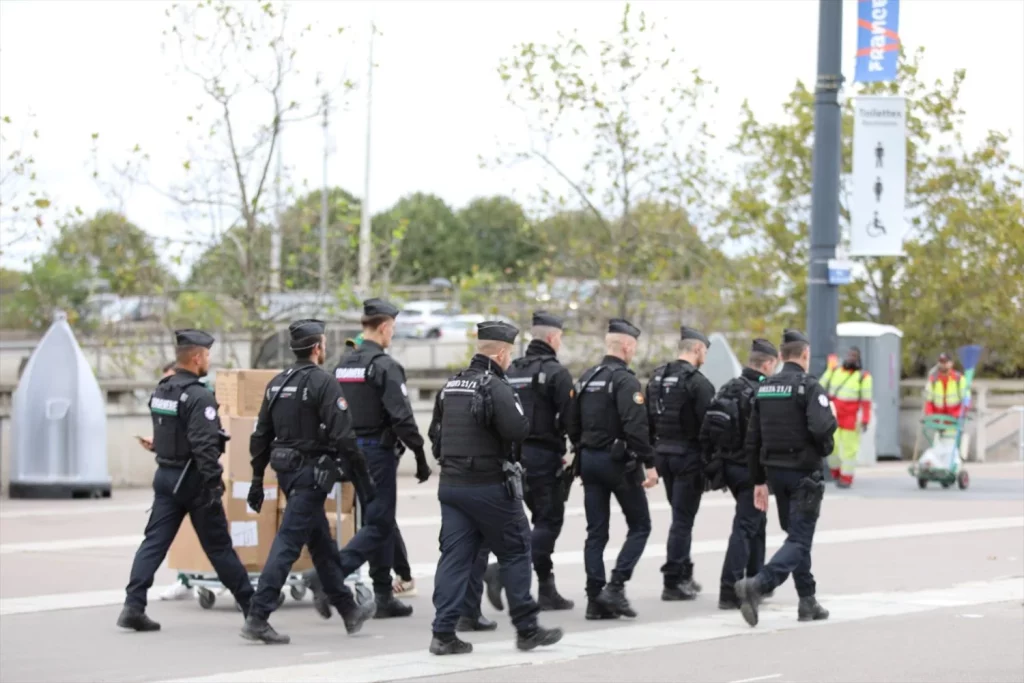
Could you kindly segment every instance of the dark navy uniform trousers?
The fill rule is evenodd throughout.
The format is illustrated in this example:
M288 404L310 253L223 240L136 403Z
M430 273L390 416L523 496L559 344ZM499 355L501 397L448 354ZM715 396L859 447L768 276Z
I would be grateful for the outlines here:
M231 591L239 605L248 610L253 594L253 589L247 572L233 549L223 505L206 506L201 504L201 478L194 467L190 467L176 495L173 491L184 469L159 465L154 477L153 486L155 496L144 539L135 556L126 593L125 606L146 609L148 590L173 541L186 514L188 514L204 551L212 564L221 583Z
M531 542L532 562L538 578L542 580L551 575L553 567L551 556L554 552L555 544L563 526L565 505L562 495L559 473L562 466L562 458L558 453L540 448L523 445L522 450L522 462L526 470L526 491L524 495L524 501L531 513L533 528Z
M815 509L807 509L805 492L800 489L814 472L770 467L767 470L767 480L775 497L778 510L780 525L788 534L783 545L757 575L757 580L762 593L771 591L781 585L791 573L799 597L813 597L816 591L816 583L811 572L811 549L817 521L820 513L820 499Z
M391 568L394 562L396 535L396 509L397 493L396 478L398 458L393 447L383 447L377 439L358 438L357 442L366 458L369 471L376 487L375 497L363 511L363 525L341 552L341 569L344 576L350 575L366 562L370 562L370 572L375 593L388 595L392 592Z
M693 528L703 494L704 482L699 458L694 455L674 455L658 454L656 458L657 470L666 490L666 495L672 509L672 520L667 540L666 561L661 570L663 574L663 582L666 587L674 587L681 582L693 579L693 566L691 555Z
M587 578L586 593L592 599L598 596L606 583L606 577L603 555L609 539L610 509L610 498L614 495L626 519L628 532L611 575L611 582L622 584L629 580L642 554L651 531L651 523L646 491L634 481L627 481L624 463L611 461L610 452L582 449L581 477L584 488L587 531L584 552L585 569Z
M327 494L315 486L312 463L290 473L277 473L281 491L286 492L287 505L259 582L250 615L258 619L265 619L276 609L278 596L304 544L308 547L317 573L330 603L343 613L355 607L352 591L345 585L336 543L330 534L330 528L324 507Z
M765 557L766 529L767 515L754 507L753 484L747 466L731 462L724 462L724 472L726 483L736 502L733 524L723 564L719 598L727 601L736 599L734 584L742 579L756 576L763 566Z
M503 484L453 485L441 482L438 491L442 520L439 540L441 553L436 571L433 601L436 612L433 627L434 633L454 633L458 618L465 615L467 604L466 594L469 585L480 586L480 581L473 576L477 571L482 578L481 564L486 567L486 555L481 556L481 548L489 548L497 558L513 624L518 631L527 631L536 627L539 608L530 593L532 576L530 553L530 530L522 502L510 499Z

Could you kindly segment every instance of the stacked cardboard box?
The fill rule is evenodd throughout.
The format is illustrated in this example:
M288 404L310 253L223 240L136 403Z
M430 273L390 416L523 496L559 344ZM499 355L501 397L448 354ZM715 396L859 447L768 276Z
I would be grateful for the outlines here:
M232 436L220 461L224 469L224 505L234 549L248 570L255 573L261 571L270 550L286 505L286 497L279 494L278 483L274 471L268 467L264 474L264 504L259 514L252 510L246 502L252 478L248 438L253 431L267 383L276 375L277 371L252 370L218 371L216 385L216 396L221 408L221 425ZM190 520L186 517L173 543L168 558L168 565L175 570L198 573L212 573L213 569L202 548ZM349 482L342 485L341 503L342 519L342 543L347 542L354 533L354 487ZM332 537L337 539L337 495L332 491L325 504L325 511L330 521ZM300 572L313 567L311 558L305 546L292 571Z
M221 425L232 436L220 461L224 470L224 505L233 546L240 559L250 572L259 572L265 563L277 529L277 510L278 486L275 473L269 467L264 474L264 504L259 514L249 507L246 500L253 476L249 453L249 435L253 433L265 386L277 371L250 370L218 371L216 385L216 396L221 408ZM171 548L168 559L169 566L180 571L207 573L214 571L202 548L190 520L186 518Z

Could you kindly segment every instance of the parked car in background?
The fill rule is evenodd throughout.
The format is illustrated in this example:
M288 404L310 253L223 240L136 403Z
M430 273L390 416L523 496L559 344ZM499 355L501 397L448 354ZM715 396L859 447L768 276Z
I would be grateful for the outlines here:
M395 329L395 338L431 339L438 338L441 334L442 327L448 318L458 314L458 309L452 306L449 302L433 300L407 301L396 320Z
M455 340L462 341L475 341L477 337L477 324L486 320L499 320L515 325L513 321L506 317L497 315L467 314L458 314L447 317L438 328L437 338L443 341Z

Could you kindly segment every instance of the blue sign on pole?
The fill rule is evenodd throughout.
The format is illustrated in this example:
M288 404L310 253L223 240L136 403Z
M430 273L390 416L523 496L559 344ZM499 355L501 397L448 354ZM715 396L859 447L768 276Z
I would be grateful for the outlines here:
M858 33L855 76L855 81L865 83L890 81L895 80L897 73L897 62L901 43L899 35L899 0L858 0Z

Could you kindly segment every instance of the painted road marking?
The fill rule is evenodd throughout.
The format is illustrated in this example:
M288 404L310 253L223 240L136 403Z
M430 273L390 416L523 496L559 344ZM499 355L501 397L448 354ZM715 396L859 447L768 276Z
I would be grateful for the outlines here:
M718 614L651 624L636 624L580 633L568 633L557 646L531 652L528 657L514 650L508 642L474 644L474 654L460 657L435 657L424 648L416 651L359 658L348 658L327 662L258 669L176 680L167 683L261 683L301 681L336 681L341 677L348 683L378 683L433 676L441 676L506 667L562 663L586 656L598 656L740 636L812 628L827 628L831 625L861 621L873 618L929 612L945 606L964 607L1024 599L1024 578L1017 578L963 584L949 588L916 592L894 592L822 597L832 612L829 621L803 624L794 619L792 607L761 607L759 627L749 628L736 613ZM743 679L748 682L770 680L766 677Z
M822 531L815 534L815 546L877 541L972 532L1023 528L1024 517L996 517L980 519L864 527L860 528ZM0 599L0 616L45 612L58 610L119 605L124 599L123 589L95 591ZM694 541L690 555L697 555L725 552L727 540ZM583 565L583 551L554 552L553 560L557 566ZM433 578L437 562L416 564L410 567L415 578ZM648 544L643 559L659 559L665 556L665 544ZM781 546L785 536L778 534L767 537L767 547L773 549ZM613 561L620 549L608 548L605 552L606 561ZM151 589L149 600L158 601L160 590Z

